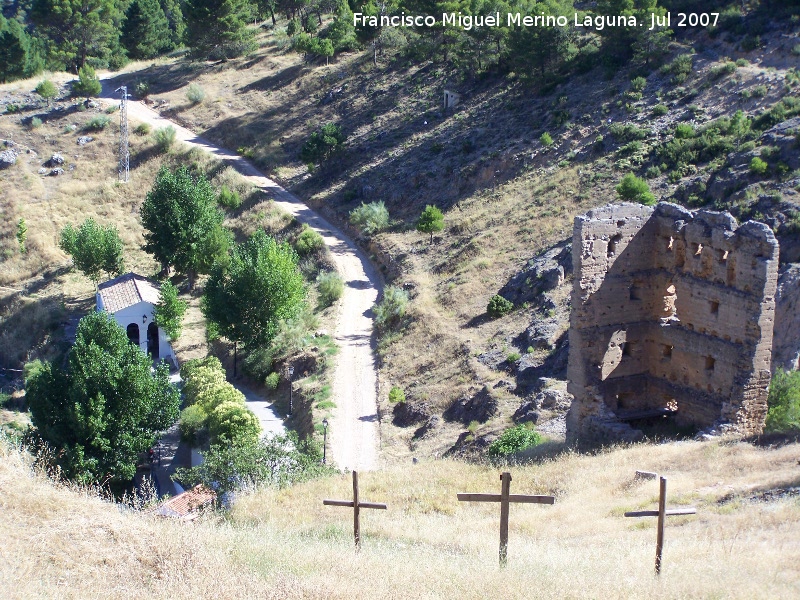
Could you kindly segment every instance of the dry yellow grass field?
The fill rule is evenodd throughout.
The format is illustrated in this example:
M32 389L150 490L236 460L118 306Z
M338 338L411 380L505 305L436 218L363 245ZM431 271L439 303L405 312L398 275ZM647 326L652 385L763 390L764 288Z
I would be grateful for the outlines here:
M499 492L499 468L448 461L425 461L360 475L362 500L388 503L389 511L362 510L363 550L357 555L352 548L351 510L322 506L322 498L348 498L352 492L350 476L344 473L282 490L264 489L241 496L229 517L210 516L194 525L181 525L120 508L86 492L56 485L31 470L27 457L7 445L0 446L0 596L11 598L180 597L279 598L796 598L800 592L800 503L797 496L799 445L760 449L747 443L714 441L645 445L608 450L596 455L565 454L550 461L512 468L512 493L554 493L555 506L511 505L509 566L501 571L497 564L499 505L457 503L456 492ZM655 519L625 519L624 511L656 507L657 485L654 481L634 482L635 469L655 470L669 478L669 506L696 505L697 516L668 518L662 576L653 577Z

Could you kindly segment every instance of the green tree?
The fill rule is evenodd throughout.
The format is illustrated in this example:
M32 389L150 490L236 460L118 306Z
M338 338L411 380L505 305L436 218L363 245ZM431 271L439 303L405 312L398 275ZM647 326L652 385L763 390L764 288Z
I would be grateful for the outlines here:
M148 59L153 58L172 46L172 38L169 22L165 13L158 0L133 0L125 12L125 19L122 27L120 41L127 51L129 57L136 59Z
M201 307L206 318L218 325L220 333L232 341L241 342L248 348L254 349L268 344L278 332L280 321L290 320L298 316L303 307L306 292L302 276L297 266L297 253L286 243L278 243L259 229L247 241L234 247L228 266L215 265L206 286Z
M182 328L182 323L183 317L188 307L188 303L178 297L178 288L168 281L165 281L161 286L159 297L159 302L155 307L155 321L158 327L162 328L171 340L176 340L180 335Z
M493 318L498 318L503 316L513 310L513 303L498 294L492 297L487 305L487 314Z
M136 346L129 342L124 330L106 313L96 311L81 319L77 331L76 341L68 355L68 367L66 372L54 364L46 363L31 371L26 383L26 396L36 434L53 449L52 456L65 478L83 483L123 483L131 480L135 473L138 456L154 443L158 433L168 428L178 417L179 391L170 384L168 367L162 362L151 374L152 360Z
M346 137L342 132L340 126L333 123L327 123L317 131L313 133L305 143L301 149L300 158L306 163L315 163L328 158L337 150L342 147Z
M576 34L574 27L530 27L514 25L509 29L507 47L507 61L509 66L524 77L543 76L554 73L569 57ZM574 11L571 0L553 0L549 2L523 2L519 10L523 15L552 16L567 15L571 16Z
M766 430L776 432L795 431L800 430L800 371L789 371L777 370L773 376L770 384L768 400L768 411L766 421Z
M28 229L24 219L20 218L17 225L16 237L18 242L19 248L21 253L26 253L26 245L27 235Z
M217 207L216 194L208 181L201 175L197 179L193 178L186 167L181 166L173 172L166 167L162 167L157 176L153 189L148 193L139 213L145 230L145 248L162 264L163 274L168 274L169 266L174 266L178 272L187 274L189 281L189 290L193 289L195 277L199 273L209 273L215 261L224 261L230 242L230 233L223 227L224 213Z
M42 70L43 64L40 54L40 45L37 40L31 38L21 23L15 19L7 20L0 15L0 83L33 76Z
M50 105L50 101L58 95L58 88L49 80L45 79L36 86L35 91L40 97L46 100L48 106Z
M253 5L247 0L187 0L184 6L184 14L186 25L185 39L193 54L200 58L215 58L226 59L244 54L252 47L254 32L248 26L254 19L255 13Z
M90 65L85 65L79 69L78 75L79 77L78 81L73 83L72 89L74 94L79 96L94 97L99 96L102 90L102 86L98 78L94 69Z
M541 439L538 433L524 425L518 425L504 431L497 439L490 444L488 452L490 456L499 457L515 453L536 445L540 443Z
M622 200L638 202L645 205L653 205L656 201L654 194L650 190L649 186L646 181L628 172L623 178L619 184L615 189Z
M47 38L48 53L51 64L75 73L91 58L98 59L107 63L125 55L119 49L119 25L122 15L119 9L120 4L114 0L32 0L30 16L38 31Z
M440 209L432 205L427 205L420 216L416 224L416 229L421 232L430 234L430 243L432 243L433 234L440 231L444 228L444 216Z
M377 60L382 30L380 23L380 19L381 15L386 15L389 11L387 4L376 0L371 0L362 6L360 12L365 16L355 27L355 34L357 41L364 45L371 45L373 52L373 64L377 67ZM369 18L374 18L377 20L370 23Z
M61 230L59 247L72 257L74 266L97 285L101 272L104 271L110 275L118 275L124 270L123 251L123 245L116 228L110 225L104 228L97 224L93 218L87 218L76 230L70 223Z

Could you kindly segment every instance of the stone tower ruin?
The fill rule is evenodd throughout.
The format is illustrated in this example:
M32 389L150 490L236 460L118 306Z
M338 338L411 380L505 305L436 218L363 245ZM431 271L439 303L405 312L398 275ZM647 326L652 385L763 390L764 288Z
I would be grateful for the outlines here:
M609 205L575 218L573 237L574 282L569 340L568 389L575 398L567 420L568 439L587 443L638 439L643 433L630 425L637 415L673 414L676 424L702 428L726 424L741 434L761 433L766 415L779 255L779 246L770 227L752 220L740 226L730 214L707 211L693 212L673 204L661 203L655 208L631 204Z

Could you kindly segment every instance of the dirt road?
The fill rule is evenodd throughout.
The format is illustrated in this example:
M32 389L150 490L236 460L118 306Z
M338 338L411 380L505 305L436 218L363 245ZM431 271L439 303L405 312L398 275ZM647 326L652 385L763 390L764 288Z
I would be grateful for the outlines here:
M176 129L176 138L184 143L198 147L228 163L255 185L266 191L278 206L315 230L322 235L331 252L337 269L345 282L345 291L339 303L334 337L340 349L332 378L332 398L336 405L329 426L329 440L332 458L340 469L371 470L378 467L379 434L377 408L377 378L373 350L371 346L372 320L371 308L377 299L381 279L366 257L345 234L303 203L296 197L260 172L244 158L230 151L218 147L192 132L164 118L138 101L128 101L129 120L148 123L153 129L170 125ZM120 95L113 92L114 87L103 81L103 96L105 100L119 102ZM135 185L150 185L152 182L139 182Z

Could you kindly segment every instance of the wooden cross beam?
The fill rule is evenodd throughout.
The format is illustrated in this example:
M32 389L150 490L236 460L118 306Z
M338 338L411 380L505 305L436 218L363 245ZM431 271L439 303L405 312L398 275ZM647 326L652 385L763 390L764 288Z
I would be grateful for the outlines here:
M507 562L509 503L513 502L517 503L554 504L554 496L520 495L510 493L510 485L512 478L510 473L505 472L500 475L501 483L501 494L461 493L457 494L458 501L493 502L500 502L501 507L500 522L500 541L499 558L501 566L505 566Z
M323 505L332 506L352 507L354 510L354 535L356 550L360 549L361 542L360 537L360 508L379 509L387 509L387 505L379 503L361 502L359 499L358 476L357 471L352 471L353 483L353 501L335 500L323 499Z
M692 507L677 509L666 509L666 495L667 479L661 476L660 481L659 510L625 512L624 517L658 517L655 568L656 575L660 575L664 538L664 532L666 517L671 516L696 514L696 508Z

